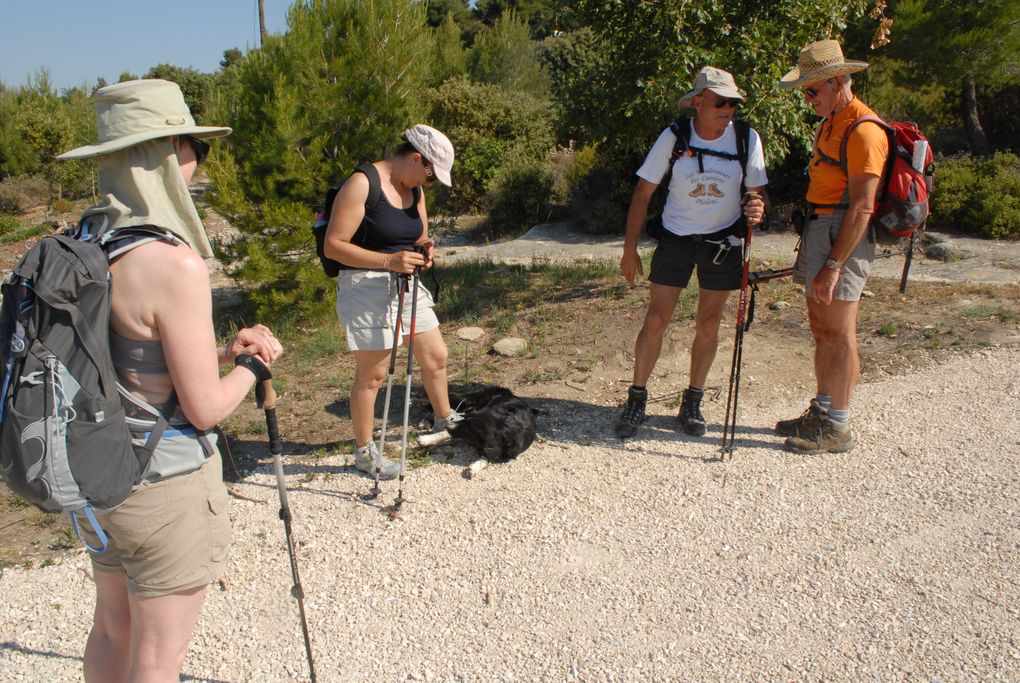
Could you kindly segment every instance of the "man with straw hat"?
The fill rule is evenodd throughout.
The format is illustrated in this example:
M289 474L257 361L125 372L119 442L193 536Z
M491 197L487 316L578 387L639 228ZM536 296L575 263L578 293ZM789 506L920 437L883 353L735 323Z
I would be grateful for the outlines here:
M209 243L188 190L188 183L209 149L206 139L228 135L231 128L197 126L176 83L156 79L123 82L101 88L94 95L99 141L61 155L60 159L97 158L101 201L85 212L79 230L98 236L113 233L111 273L110 350L126 400L139 422L158 415L164 426L141 482L120 506L96 515L109 540L105 549L91 555L97 605L83 660L85 681L177 681L209 582L216 580L225 567L230 536L227 492L223 484L220 458L211 429L243 401L255 383L270 378L268 366L280 356L283 348L266 326L241 329L228 344L216 346L209 275L204 257L212 255ZM118 240L116 230L149 225L166 231L162 235ZM89 546L99 547L95 533L84 527L80 529ZM221 365L235 366L221 376Z
M876 114L853 94L850 74L866 69L866 62L846 60L837 40L822 40L802 48L797 65L780 79L781 89L799 88L806 103L823 119L817 132L808 171L810 179L803 233L795 266L794 280L804 285L808 316L815 344L816 395L800 418L777 422L776 433L787 437L786 446L800 453L848 452L855 446L850 425L850 397L860 371L856 339L856 324L860 299L875 253L875 237L869 225L888 151L887 134L877 126L861 125L854 128L846 142L846 167L839 163L841 142L850 124L861 117Z
M633 381L627 400L614 428L619 439L633 436L645 418L648 380L659 357L663 337L681 292L697 268L699 291L695 333L691 351L689 386L684 392L678 416L680 430L689 435L702 436L707 428L700 407L704 385L716 353L723 309L730 292L740 288L743 275L739 237L744 235L743 217L753 225L761 222L765 214L767 177L761 139L741 121L741 135L734 121L736 107L745 101L730 73L707 65L699 73L692 89L679 102L680 109L694 109L695 118L681 120L663 131L637 173L639 178L628 212L621 271L630 284L643 269L637 247L652 195L671 169L668 192L661 217L662 233L650 267L650 302L636 342ZM673 158L680 135L688 141L680 158ZM742 189L758 192L754 198L742 204Z

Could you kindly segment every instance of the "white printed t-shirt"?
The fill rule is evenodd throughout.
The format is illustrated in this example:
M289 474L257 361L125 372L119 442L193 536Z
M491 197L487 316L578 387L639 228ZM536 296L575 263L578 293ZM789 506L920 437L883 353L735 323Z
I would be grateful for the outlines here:
M698 157L686 155L675 162L662 217L664 229L679 236L714 233L732 225L741 215L740 199L741 169L739 161L703 154L704 173L699 172ZM660 184L668 169L676 135L667 127L659 137L637 173L639 177L654 184ZM768 184L761 141L757 133L752 129L749 137L746 188L761 187ZM721 136L711 141L698 137L691 118L688 123L691 127L690 146L733 154L737 153L736 132L732 121Z

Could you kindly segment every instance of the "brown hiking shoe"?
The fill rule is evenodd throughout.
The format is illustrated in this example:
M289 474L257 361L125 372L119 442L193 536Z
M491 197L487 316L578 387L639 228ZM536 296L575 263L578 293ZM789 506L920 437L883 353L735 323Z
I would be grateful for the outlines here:
M779 436L793 437L810 436L817 432L821 418L826 415L826 411L821 407L815 399L811 399L808 409L798 418L776 422L775 431Z
M822 415L819 420L819 425L814 433L790 437L785 442L787 449L797 453L812 454L825 451L833 453L842 453L851 451L854 446L854 440L849 424L842 428L837 427L826 415Z

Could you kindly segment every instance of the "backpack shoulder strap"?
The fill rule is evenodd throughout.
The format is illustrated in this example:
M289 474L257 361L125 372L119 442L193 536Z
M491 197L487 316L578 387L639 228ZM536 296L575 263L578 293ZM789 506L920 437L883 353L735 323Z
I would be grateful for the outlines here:
M676 120L670 124L669 128L676 137L671 153L670 160L670 167L687 152L690 146L690 121L687 117Z
M369 182L369 192L365 204L366 208L374 208L378 203L382 194L381 185L381 179L375 165L364 161L356 166L355 172L363 173L367 178Z
M133 249L154 241L163 241L173 244L187 244L184 240L168 229L152 225L144 225L140 226L133 226L111 230L103 234L96 241L106 254L108 262Z
M735 128L736 138L737 155L741 168L742 173L741 180L741 195L746 189L746 185L747 165L749 157L750 132L751 127L748 121L744 119L734 119L733 123Z
M845 172L847 169L847 157L846 152L849 138L851 134L860 124L868 122L874 123L885 131L890 141L890 151L892 151L892 145L894 141L895 130L883 120L875 116L865 115L854 120L848 127L841 140L840 149L840 166Z

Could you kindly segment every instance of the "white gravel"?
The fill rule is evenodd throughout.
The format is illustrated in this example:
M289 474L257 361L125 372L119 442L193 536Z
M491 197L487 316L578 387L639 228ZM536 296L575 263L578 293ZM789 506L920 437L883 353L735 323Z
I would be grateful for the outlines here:
M488 468L471 481L460 477L461 467L437 464L410 473L404 510L396 521L359 498L371 482L352 474L343 456L286 468L320 681L695 681L1020 680L1020 349L1001 347L859 387L855 400L857 447L851 454L804 457L785 453L769 426L800 411L803 390L745 386L736 458L725 465L716 461L719 425L703 440L673 432L673 410L660 403L636 439L623 444L608 435L616 407L548 400L539 426L544 438L514 463ZM233 499L235 541L225 585L212 587L184 669L186 681L293 681L307 674L272 470L265 467L235 489L265 504ZM0 681L78 680L93 598L87 558L80 552L53 567L5 570L0 578ZM724 408L714 401L707 412L717 422ZM387 485L383 503L391 503L396 486Z

